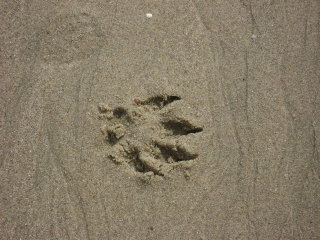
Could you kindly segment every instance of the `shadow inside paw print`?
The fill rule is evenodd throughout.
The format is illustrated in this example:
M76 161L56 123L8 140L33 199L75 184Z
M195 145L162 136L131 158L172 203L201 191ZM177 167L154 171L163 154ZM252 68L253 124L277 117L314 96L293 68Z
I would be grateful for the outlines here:
M194 161L199 155L192 149L188 143L193 136L203 131L202 127L197 126L190 121L176 114L175 109L178 105L174 105L182 99L178 96L168 95L158 95L149 98L143 101L139 100L133 101L137 104L127 107L121 107L111 108L104 104L99 104L100 119L106 121L101 130L105 139L106 144L110 146L108 155L113 161L140 176L146 177L159 176L163 177L168 175L174 169L178 167L182 168L186 170L190 168Z

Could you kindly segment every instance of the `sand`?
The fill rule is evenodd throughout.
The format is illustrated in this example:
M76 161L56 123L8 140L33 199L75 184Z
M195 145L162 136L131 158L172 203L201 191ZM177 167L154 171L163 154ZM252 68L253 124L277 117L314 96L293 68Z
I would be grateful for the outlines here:
M101 1L41 1L37 0L17 1L1 0L0 5L1 46L0 77L0 239L100 239L211 240L220 239L267 240L320 239L320 103L319 24L320 2L316 0L294 1L261 0L257 1L164 1Z

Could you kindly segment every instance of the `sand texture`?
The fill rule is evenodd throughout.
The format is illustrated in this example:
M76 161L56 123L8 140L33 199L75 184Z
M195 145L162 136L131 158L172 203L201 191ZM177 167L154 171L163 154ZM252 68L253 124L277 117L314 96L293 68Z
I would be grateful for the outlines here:
M283 240L320 240L320 4L319 0L284 1L264 0L253 1L247 0L230 1L223 0L132 0L128 1L86 0L55 1L51 0L0 0L0 239L9 240L76 239L83 240Z

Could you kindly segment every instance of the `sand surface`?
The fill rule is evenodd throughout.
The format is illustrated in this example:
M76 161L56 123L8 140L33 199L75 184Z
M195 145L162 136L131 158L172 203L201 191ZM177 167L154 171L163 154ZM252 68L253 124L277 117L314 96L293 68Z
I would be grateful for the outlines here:
M178 240L213 240L217 239L268 240L320 240L320 47L320 2L316 0L286 1L263 0L255 1L245 0L233 1L217 0L171 1L165 0L131 1L82 0L76 1L0 0L0 151L0 239L29 240L55 239L118 240Z

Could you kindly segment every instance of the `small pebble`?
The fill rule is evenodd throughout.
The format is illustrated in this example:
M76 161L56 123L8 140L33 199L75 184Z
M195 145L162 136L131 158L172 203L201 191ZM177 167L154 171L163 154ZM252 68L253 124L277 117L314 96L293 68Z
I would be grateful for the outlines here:
M140 99L136 98L135 97L134 102L135 104L140 105L142 102Z

